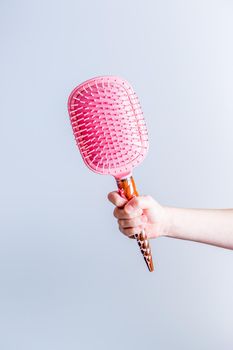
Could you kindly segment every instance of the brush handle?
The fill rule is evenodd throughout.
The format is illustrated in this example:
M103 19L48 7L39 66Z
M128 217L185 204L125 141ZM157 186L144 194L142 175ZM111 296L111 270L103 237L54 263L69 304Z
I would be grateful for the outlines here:
M145 230L141 230L140 234L135 234L134 236L137 241L148 268L150 272L154 271L153 261L152 256L150 245ZM121 179L117 179L117 184L119 193L122 197L127 199L128 200L132 199L134 197L139 195L137 191L136 186L134 180L132 176L128 176L128 177Z

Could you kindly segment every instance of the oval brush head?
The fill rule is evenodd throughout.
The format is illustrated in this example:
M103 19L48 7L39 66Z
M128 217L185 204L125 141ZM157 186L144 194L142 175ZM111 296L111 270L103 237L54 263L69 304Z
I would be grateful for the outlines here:
M91 79L81 84L71 92L68 102L68 109L75 139L83 159L87 166L96 173L103 174L110 174L117 178L120 178L131 173L132 169L142 161L145 156L148 149L148 137L147 130L140 105L137 96L128 82L118 77L110 76L104 76Z

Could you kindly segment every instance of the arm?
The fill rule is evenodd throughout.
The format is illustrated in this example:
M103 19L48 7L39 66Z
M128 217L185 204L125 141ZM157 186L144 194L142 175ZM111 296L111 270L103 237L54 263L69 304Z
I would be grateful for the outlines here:
M166 208L166 209L170 218L170 232L168 236L181 239L190 240L213 245L229 249L233 249L233 209L190 209L170 208Z
M135 197L128 202L124 199L116 192L111 192L108 196L109 200L117 207L114 210L114 215L118 220L119 228L121 232L127 236L132 238L135 233L139 233L142 228L144 228L149 238L154 238L162 236L194 241L213 245L229 249L233 249L233 209L185 209L162 206L149 196L145 196Z

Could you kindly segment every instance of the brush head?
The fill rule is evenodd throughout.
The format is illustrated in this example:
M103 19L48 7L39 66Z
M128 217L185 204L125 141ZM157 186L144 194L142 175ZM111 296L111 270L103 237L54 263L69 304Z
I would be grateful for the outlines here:
M144 159L148 149L148 135L146 126L138 99L132 88L128 82L118 77L110 76L104 76L91 79L81 84L74 89L70 95L68 102L68 109L75 139L83 159L87 166L93 171L100 174L110 174L117 178L124 177L131 173L132 169Z

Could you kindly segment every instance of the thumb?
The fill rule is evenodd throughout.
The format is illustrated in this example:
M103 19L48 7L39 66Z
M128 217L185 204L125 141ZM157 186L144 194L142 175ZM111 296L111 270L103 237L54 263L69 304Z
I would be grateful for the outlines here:
M123 207L127 202L127 200L121 197L119 193L116 191L114 191L110 193L109 192L108 197L109 201L113 204L118 207Z
M148 209L152 207L154 203L154 201L152 197L150 196L137 196L139 197L134 197L126 204L124 208L127 213L132 213L130 212L136 211L140 209Z

